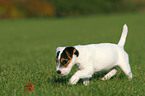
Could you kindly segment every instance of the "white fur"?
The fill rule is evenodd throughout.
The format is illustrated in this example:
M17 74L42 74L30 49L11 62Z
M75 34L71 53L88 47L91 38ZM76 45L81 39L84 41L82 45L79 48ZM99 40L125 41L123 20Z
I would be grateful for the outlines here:
M83 84L87 85L89 82L89 78L91 78L93 74L93 73L103 71L111 70L108 74L103 77L102 80L110 79L110 78L116 74L117 70L118 69L114 66L119 66L130 79L132 79L132 75L131 70L129 63L129 59L128 55L123 48L125 43L128 29L126 23L123 28L123 32L122 33L121 38L118 44L104 43L98 44L82 45L74 46L78 51L79 52L79 56L73 55L72 61L68 66L67 68L62 68L58 65L61 65L58 62L57 70L60 70L62 75L68 75L71 70L72 66L76 64L79 68L81 70L79 70L72 76L70 80L70 84L75 84L80 80L78 79L83 79ZM59 47L58 46L57 51L60 51L60 54L61 54L65 47ZM60 55L59 56L58 58L60 58Z
M120 41L119 40L118 45L122 46L123 47L124 47L127 35L128 31L128 28L126 24L123 26L123 30Z

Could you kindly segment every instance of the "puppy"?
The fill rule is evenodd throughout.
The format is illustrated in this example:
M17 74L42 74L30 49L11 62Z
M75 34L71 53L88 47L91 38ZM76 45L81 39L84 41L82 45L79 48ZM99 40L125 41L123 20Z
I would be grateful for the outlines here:
M123 71L129 78L130 79L132 79L132 74L131 69L129 63L129 59L128 55L124 49L124 46L126 39L128 31L128 28L126 24L123 27L123 31L119 42L118 44L104 43L98 44L80 45L75 46L71 47L58 47L56 51L56 58L57 66L56 70L58 74L62 75L66 75L70 72L72 67L76 64L78 66L79 70L72 76L70 80L70 84L75 84L80 80L78 79L83 79L83 84L87 85L88 83L89 85L89 78L91 78L93 74L93 73L97 72L106 71L110 70L110 72L103 77L102 80L106 80L109 79L116 74L117 70L116 66L119 66Z

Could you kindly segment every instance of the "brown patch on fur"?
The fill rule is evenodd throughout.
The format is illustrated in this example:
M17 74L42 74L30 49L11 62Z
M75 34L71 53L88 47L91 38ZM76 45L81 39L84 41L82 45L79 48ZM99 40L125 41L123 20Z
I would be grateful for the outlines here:
M61 58L61 63L65 60L67 60L65 58Z
M66 62L63 66L63 67L67 67L69 64L71 60L70 58L70 60L63 58L61 58L61 63L62 65L65 61Z
M61 55L60 62L61 63L60 66L63 67L67 67L72 60L74 54L75 55L78 57L78 51L73 47L66 47L62 53Z
M76 50L75 48L73 51L73 54L75 54Z
M66 64L63 66L67 67L72 60L73 59L69 60L68 60Z
M70 57L70 53L67 51L65 51L69 59L72 59L72 57Z

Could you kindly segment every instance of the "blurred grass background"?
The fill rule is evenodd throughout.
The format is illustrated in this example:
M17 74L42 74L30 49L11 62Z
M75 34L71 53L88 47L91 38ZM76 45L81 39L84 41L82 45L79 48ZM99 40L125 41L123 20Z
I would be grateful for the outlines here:
M145 12L145 1L143 0L84 0L72 0L74 1L68 0L0 0L0 18L13 18L36 17L55 17L74 16L84 15L97 14L106 14L115 13L134 12Z

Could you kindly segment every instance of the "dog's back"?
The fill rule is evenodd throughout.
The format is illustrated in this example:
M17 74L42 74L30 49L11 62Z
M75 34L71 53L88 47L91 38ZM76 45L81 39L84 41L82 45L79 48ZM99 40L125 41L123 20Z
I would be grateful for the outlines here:
M91 60L91 62L95 68L96 73L98 71L110 70L108 69L110 69L122 62L122 61L124 58L124 57L128 56L126 52L125 52L123 47L124 47L128 31L128 28L126 24L123 27L123 31L120 39L118 44L106 43L96 44L82 45L74 46L79 52L80 53L78 58L78 63L83 63L83 64L88 63L90 63ZM87 64L86 64L85 68L86 67L89 65Z
M78 59L78 63L84 63L82 64L89 63L90 63L91 60L91 62L95 68L95 70L96 72L101 71L109 70L110 69L117 65L120 59L118 58L122 58L119 56L122 56L120 52L124 52L122 48L118 45L116 44L106 43L102 43L100 44L96 44L84 45L74 46L79 52L80 53ZM88 65L89 64L86 64L86 68Z

